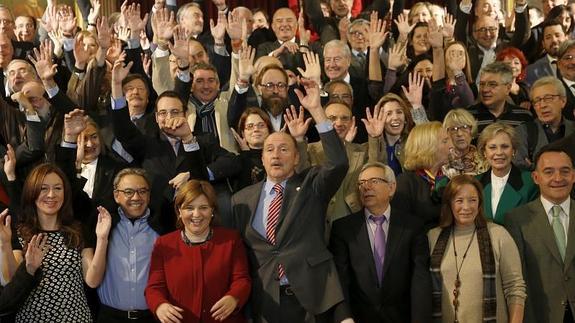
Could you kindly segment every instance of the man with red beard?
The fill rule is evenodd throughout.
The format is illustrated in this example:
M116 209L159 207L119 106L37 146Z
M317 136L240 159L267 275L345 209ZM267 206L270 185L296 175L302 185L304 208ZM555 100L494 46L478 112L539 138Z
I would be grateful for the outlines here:
M545 49L546 55L529 65L526 70L526 83L530 86L537 80L546 76L557 76L557 56L560 45L568 39L563 28L562 23L558 20L552 20L544 23L543 28L543 32L542 47Z

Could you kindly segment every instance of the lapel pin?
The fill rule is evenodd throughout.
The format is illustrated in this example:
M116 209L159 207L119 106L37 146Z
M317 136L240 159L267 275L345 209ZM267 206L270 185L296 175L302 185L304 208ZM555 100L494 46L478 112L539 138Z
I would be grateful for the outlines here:
M297 188L296 186L296 192L300 190L300 189L299 185Z

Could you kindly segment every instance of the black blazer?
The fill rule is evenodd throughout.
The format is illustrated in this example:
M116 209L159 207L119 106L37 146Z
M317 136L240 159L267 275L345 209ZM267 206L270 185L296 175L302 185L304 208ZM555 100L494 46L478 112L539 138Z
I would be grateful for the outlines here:
M422 230L423 222L412 216L403 213L392 206L387 240L384 264L384 277L381 287L377 279L375 264L368 234L368 229L363 210L333 222L330 241L330 250L332 251L346 300L349 304L356 322L431 322L431 281L429 271L429 248L427 238Z
M35 278L40 276L40 270L37 271L35 276L30 275L26 270L25 265L26 265L24 260L19 266L11 280L6 286L0 286L0 321L2 321L1 317L10 312L15 310L25 301L29 294L34 288L37 282Z

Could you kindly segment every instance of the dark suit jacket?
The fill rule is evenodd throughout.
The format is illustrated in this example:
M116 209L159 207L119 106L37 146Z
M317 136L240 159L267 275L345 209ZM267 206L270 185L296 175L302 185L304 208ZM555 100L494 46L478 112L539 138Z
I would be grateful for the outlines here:
M4 286L0 286L0 317L9 312L18 309L18 306L25 301L29 294L34 288L37 282L35 278L40 275L38 270L35 276L31 276L26 270L25 265L26 265L24 260L19 266L8 284Z
M431 282L429 272L429 246L423 231L423 222L416 218L403 213L396 208L392 207L391 212L384 264L384 278L380 287L376 274L376 269L370 244L364 210L347 216L334 222L331 233L330 246L338 271L346 299L350 306L356 322L429 322L431 318Z
M533 200L538 196L539 192L538 188L533 181L531 177L531 173L527 171L522 171L513 165L497 207L496 213L493 214L491 199L492 192L491 177L491 170L476 176L483 186L483 200L485 217L492 220L496 223L503 225L505 221L504 215L509 211Z
M264 182L246 187L232 197L232 209L235 228L239 230L246 244L251 267L252 287L252 303L256 322L279 322L281 314L279 310L279 283L277 279L277 269L279 264L283 265L290 284L300 304L311 314L323 313L344 300L335 265L324 241L325 221L324 217L329 201L346 175L348 163L343 144L334 130L320 135L328 161L322 166L311 168L305 173L294 175L287 180L276 235L277 245L270 244L267 239L255 230L252 224Z
M426 231L438 225L441 206L441 201L434 196L433 199L430 189L430 185L423 179L413 171L406 171L397 177L397 189L394 198L398 205L406 214L410 216L412 215L421 219L424 223L425 229Z
M567 246L564 261L560 256L553 231L540 199L537 199L527 204L512 210L505 215L505 226L517 245L523 266L523 274L527 287L528 298L526 298L524 323L553 322L563 322L563 317L565 313L565 304L570 305L571 313L575 313L575 202L572 198L569 213L569 225L567 237Z
M533 63L527 66L525 82L530 86L532 86L534 82L540 78L547 76L554 76L553 69L546 55Z
M293 54L285 50L278 58L282 64L284 69L288 69L296 73L297 73L297 67L305 68L302 54L300 52ZM257 49L256 58L262 57L267 55L281 46L278 40L271 42L266 42L259 45ZM296 43L299 44L299 41L296 37Z
M561 80L565 88L566 93L567 97L567 102L563 110L562 111L563 116L567 119L570 120L575 120L575 115L574 117L575 109L575 96L569 87L565 82L560 75L560 71L558 69L557 78Z
M147 171L151 181L151 205L155 208L160 208L170 214L174 214L172 203L174 194L174 190L167 182L181 172L191 172L191 178L208 179L207 171L200 150L191 152L185 152L181 143L177 156L167 138L159 131L154 134L142 134L138 128L130 121L129 113L127 107L111 111L114 133L127 152L132 155L138 164Z

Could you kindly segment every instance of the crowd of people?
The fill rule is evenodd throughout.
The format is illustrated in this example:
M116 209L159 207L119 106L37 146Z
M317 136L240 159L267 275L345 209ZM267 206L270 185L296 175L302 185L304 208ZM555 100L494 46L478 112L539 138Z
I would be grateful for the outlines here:
M524 0L455 0L415 3L408 9L404 0L290 0L275 12L230 5L224 0L190 2L178 7L174 0L157 0L148 13L136 2L123 1L119 12L103 16L101 0L78 0L79 18L72 7L49 0L41 18L14 14L0 3L0 155L4 156L0 180L0 317L2 322L366 322L526 322L575 323L575 201L571 199L575 177L575 0L544 0L539 8ZM207 17L207 5L216 7L217 16Z

